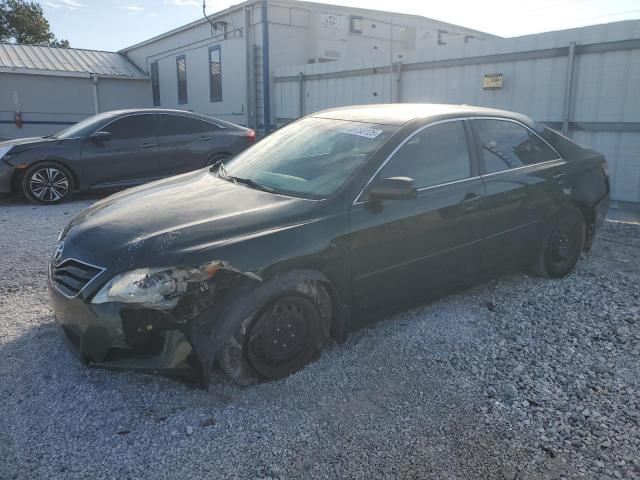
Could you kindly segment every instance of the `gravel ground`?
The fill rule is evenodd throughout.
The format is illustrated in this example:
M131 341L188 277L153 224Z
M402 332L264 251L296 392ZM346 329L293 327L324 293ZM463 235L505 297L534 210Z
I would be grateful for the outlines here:
M243 389L217 377L209 392L170 379L129 372L119 373L83 367L67 350L55 326L45 292L47 262L59 231L72 217L92 202L89 198L64 205L44 208L18 203L0 204L0 252L0 479L9 478L292 478L468 478L539 479L566 478L640 478L640 225L607 222L592 251L573 274L560 281L543 280L523 274L510 275L382 321L351 335L344 346L329 346L319 361L286 380Z

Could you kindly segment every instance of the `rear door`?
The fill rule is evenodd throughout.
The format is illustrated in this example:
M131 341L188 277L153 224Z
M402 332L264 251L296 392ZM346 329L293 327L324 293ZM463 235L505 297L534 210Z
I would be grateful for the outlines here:
M217 125L187 116L172 114L160 114L159 119L159 167L163 177L195 170L205 166L214 147L216 135L221 129Z
M158 145L156 129L155 115L149 114L134 114L121 117L104 126L99 130L111 133L109 140L97 142L88 138L82 145L82 167L89 186L95 188L139 184L159 177L155 162L158 152Z
M475 133L482 177L486 190L486 196L482 202L482 210L485 217L484 226L486 239L484 243L486 267L491 270L500 270L529 263L539 250L545 230L545 225L565 202L562 191L565 173L565 162L556 151L534 132L525 125L513 120L497 118L481 118L470 121Z
M484 192L482 181L478 176L477 166L468 144L469 132L463 120L441 122L425 127L412 135L395 152L373 180L399 176L409 177L415 180L418 191L417 199L376 202L367 201L366 190L350 210L351 237L350 242L355 303L359 313L379 312L436 293L477 274L481 266L482 221L478 206Z

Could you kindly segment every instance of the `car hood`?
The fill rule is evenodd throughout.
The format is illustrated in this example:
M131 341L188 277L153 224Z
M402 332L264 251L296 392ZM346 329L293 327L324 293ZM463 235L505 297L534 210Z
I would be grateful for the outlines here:
M185 260L185 256L211 249L234 239L273 228L294 224L307 216L315 202L271 194L217 178L206 169L159 181L125 191L102 200L83 212L71 222L62 234L65 244L65 257L84 259L109 269L122 270L133 268L175 265Z
M59 143L63 140L54 138L36 137L29 137L27 138L22 138L9 140L0 142L0 147L13 147L16 149L22 150L23 148L18 147L27 147L29 148L37 146Z

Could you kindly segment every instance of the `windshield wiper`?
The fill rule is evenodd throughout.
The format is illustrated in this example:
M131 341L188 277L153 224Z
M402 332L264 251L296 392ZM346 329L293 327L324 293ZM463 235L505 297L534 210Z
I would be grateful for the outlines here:
M268 186L251 179L233 176L228 175L222 160L219 160L211 166L210 170L220 178L225 180L243 184L252 188L274 194L278 194L280 192L276 189Z
M278 194L280 192L277 189L260 183L256 181L251 179L225 175L229 179L238 183L240 183L255 189L263 191L274 194Z
M43 138L48 139L54 139L58 137L54 135L45 135L47 136L43 136Z
M213 173L218 175L220 177L226 177L228 176L225 168L223 160L219 160L214 163L211 166L209 170Z

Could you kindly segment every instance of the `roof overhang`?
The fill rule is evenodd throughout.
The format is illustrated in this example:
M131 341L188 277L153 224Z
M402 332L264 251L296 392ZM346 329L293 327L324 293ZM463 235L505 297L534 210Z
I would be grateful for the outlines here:
M84 72L63 71L53 70L47 70L23 68L4 67L0 66L0 73L17 74L43 76L68 77L75 78L91 78L93 77L110 79L129 80L141 80L146 81L150 80L149 77L130 76L116 75L99 74Z

